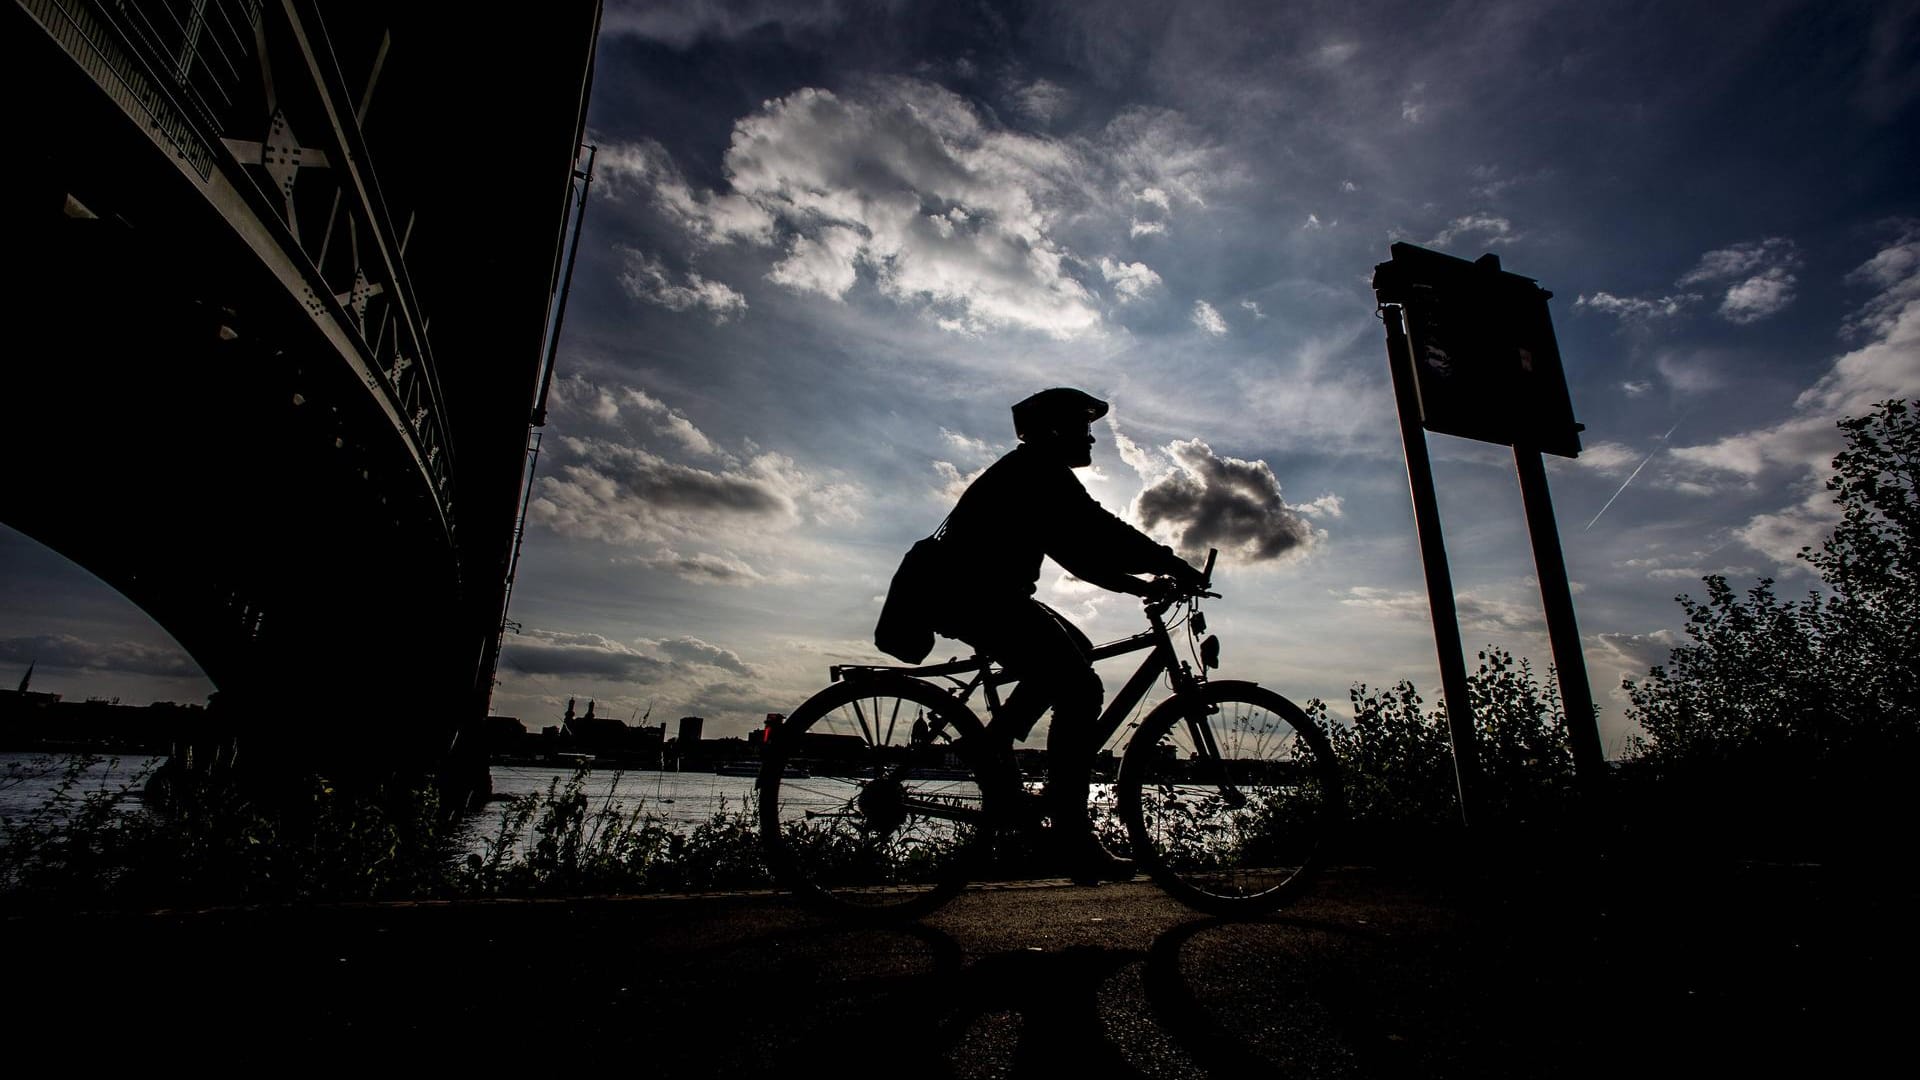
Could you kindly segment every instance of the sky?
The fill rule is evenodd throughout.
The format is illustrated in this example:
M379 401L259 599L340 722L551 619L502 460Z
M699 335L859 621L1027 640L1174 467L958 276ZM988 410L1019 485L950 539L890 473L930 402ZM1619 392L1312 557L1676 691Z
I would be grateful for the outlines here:
M1412 679L1433 702L1440 682L1371 272L1398 240L1472 259L1489 252L1546 288L1585 449L1547 467L1606 751L1617 756L1633 731L1619 687L1685 641L1677 597L1719 573L1742 589L1767 576L1792 596L1819 584L1794 557L1834 520L1824 486L1842 417L1920 390L1920 3L1418 3L739 3L607 3L587 126L597 157L513 606L494 709L538 729L575 697L624 720L705 716L708 736L741 734L825 685L830 663L882 660L870 635L890 575L911 542L936 528L967 480L1015 444L1008 406L1045 386L1074 385L1112 402L1082 481L1101 503L1193 557L1221 549L1209 622L1223 640L1223 673L1345 709L1350 688ZM89 576L12 532L0 534L0 677L35 663L34 688L128 699L202 700L207 681L161 630ZM1551 663L1510 448L1428 435L1467 656L1490 644ZM1143 628L1137 602L1076 582L1048 563L1038 593L1101 641ZM1110 691L1132 665L1102 667Z

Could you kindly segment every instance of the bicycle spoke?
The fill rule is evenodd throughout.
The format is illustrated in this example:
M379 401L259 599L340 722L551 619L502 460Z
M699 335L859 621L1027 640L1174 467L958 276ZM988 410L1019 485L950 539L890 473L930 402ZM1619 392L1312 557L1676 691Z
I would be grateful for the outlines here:
M1201 721L1179 703L1169 703L1147 721L1128 752L1123 801L1135 854L1168 889L1195 906L1224 913L1275 903L1295 892L1316 863L1324 836L1337 815L1338 785L1332 778L1330 755L1316 754L1308 737L1319 738L1303 714L1284 699L1249 684L1216 684L1206 688L1215 709Z
M807 895L850 909L880 913L926 909L961 886L975 846L988 832L981 791L970 778L957 780L940 766L939 749L966 732L954 722L964 711L942 716L943 693L928 685L901 679L897 684L839 684L795 711L776 751L809 770L811 777L770 782L762 806L762 830L779 873ZM913 724L902 724L903 713L925 718L944 735L928 746L912 742Z

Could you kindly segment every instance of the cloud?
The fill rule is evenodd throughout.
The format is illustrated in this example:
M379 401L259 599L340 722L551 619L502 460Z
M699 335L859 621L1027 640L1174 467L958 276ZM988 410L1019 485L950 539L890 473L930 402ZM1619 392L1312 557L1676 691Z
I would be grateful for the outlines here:
M596 193L619 202L633 195L644 195L663 216L689 234L701 245L744 241L768 243L775 239L775 217L767 209L740 195L697 191L685 180L664 147L650 139L635 143L606 145L595 155Z
M686 664L719 668L746 676L756 675L756 671L732 651L689 636L653 642L653 648L670 659Z
M697 584L724 586L749 586L762 584L770 580L768 576L735 556L706 552L684 555L668 550L659 555L636 560L640 565L670 573Z
M971 461L985 461L997 458L1002 452L1002 448L983 440L949 430L943 427L940 431L942 440L946 445L958 451L961 456Z
M942 460L937 460L932 463L934 469L941 481L935 491L942 501L950 504L956 501L979 476L985 472L989 465L984 464L969 471L964 471L952 463Z
M1455 597L1456 614L1463 636L1498 643L1517 635L1536 635L1545 632L1544 616L1537 604L1519 603L1488 597L1469 591L1461 591ZM1368 586L1352 586L1337 595L1342 606L1400 619L1431 620L1430 598L1424 592L1394 590Z
M620 286L633 298L665 307L676 312L702 308L710 313L717 324L744 314L748 305L742 295L725 284L704 279L699 273L689 271L684 284L675 282L661 259L622 245L619 249L623 263L618 279Z
M876 78L836 91L808 87L769 101L736 122L722 166L730 191L695 192L650 143L624 147L614 157L627 187L656 184L655 205L699 242L744 242L782 249L767 278L794 291L844 300L864 274L890 301L924 308L941 327L969 334L1010 327L1067 339L1099 332L1102 320L1094 294L1074 275L1075 267L1094 264L1062 240L1061 225L1112 204L1124 193L1164 214L1177 204L1204 205L1204 192L1221 175L1212 151L1176 113L1138 108L1122 110L1095 136L1066 140L1006 130L961 96L928 82L907 78ZM1035 105L1050 100L1049 84L1034 84L1022 100Z
M1322 517L1339 518L1344 517L1344 502L1339 495L1329 493L1309 502L1296 505L1294 509L1307 516L1317 518Z
M1146 528L1170 535L1181 554L1196 558L1210 547L1251 562L1302 557L1325 539L1325 532L1314 528L1300 508L1286 505L1277 478L1265 462L1216 456L1206 442L1196 439L1170 444L1165 448L1175 467L1140 492L1133 502L1132 513ZM1315 513L1338 516L1339 500L1329 496L1317 501Z
M858 519L865 494L853 485L822 480L779 453L763 452L744 462L704 468L671 461L651 451L612 440L568 437L549 441L558 463L557 475L541 476L528 519L560 535L631 547L659 546L671 552L685 545L710 549L771 542L780 526ZM681 567L684 572L723 574L722 565Z
M203 672L184 652L176 648L152 646L128 641L97 642L66 634L11 637L0 639L0 663L23 665L36 664L40 670L59 669L116 672L165 677L199 677Z
M1606 475L1620 475L1629 471L1640 462L1645 455L1641 452L1623 444L1603 441L1583 448L1580 456L1574 459L1575 466Z
M1621 390L1629 397L1639 397L1652 389L1652 383L1645 380L1630 380L1620 384Z
M604 425L618 424L620 416L619 395L613 390L599 386L578 375L567 375L556 380L550 385L549 406L553 416L571 419L589 419Z
M1309 213L1306 219L1301 226L1302 229L1312 231L1324 228L1323 223L1315 213Z
M1445 246L1457 239L1470 235L1480 235L1484 244L1510 243L1521 238L1522 234L1514 232L1511 222L1506 218L1487 213L1474 213L1455 219L1432 238L1427 245L1433 247Z
M1772 237L1703 253L1696 265L1675 282L1683 291L1690 286L1711 286L1720 292L1717 315L1738 325L1755 322L1782 311L1794 300L1800 257L1794 244L1786 238ZM1654 297L1629 297L1600 291L1576 298L1575 310L1588 310L1615 316L1623 322L1645 322L1676 317L1705 298L1699 291L1685 291Z
M1130 224L1130 236L1134 238L1149 235L1164 235L1167 231L1167 224L1161 221L1143 220L1134 217Z
M746 676L757 675L756 670L733 651L687 636L640 643L653 651L649 652L594 633L577 633L532 628L508 638L502 653L502 664L509 669L527 675L569 676L590 679L654 685L674 677L681 681L697 676L691 669L715 668Z
M1848 283L1874 287L1880 291L1847 322L1844 330L1848 335L1858 337L1890 337L1899 335L1898 322L1910 312L1910 305L1920 298L1920 220L1898 223L1901 236L1847 276Z
M1589 638L1584 655L1595 689L1617 688L1623 678L1643 679L1652 666L1669 664L1672 649L1683 641L1681 635L1670 629L1663 629L1648 633L1601 633Z
M1241 308L1250 312L1256 320L1265 320L1268 316L1261 309L1258 303L1252 300L1244 300L1240 302Z
M1651 570L1646 574L1650 580L1661 581L1699 581L1710 575L1716 575L1732 579L1757 576L1758 572L1754 567L1742 565L1728 565L1713 569L1695 566L1673 567L1665 567Z
M769 30L790 36L819 34L847 20L853 9L841 3L794 4L785 0L728 0L722 3L679 4L639 3L608 3L602 17L602 34L608 37L629 36L660 42L682 51L704 39L734 40Z
M1823 376L1795 399L1792 414L1770 425L1722 437L1710 443L1674 449L1671 456L1689 471L1679 478L1704 491L1727 476L1748 484L1769 473L1780 473L1804 493L1792 505L1753 517L1736 534L1742 543L1790 568L1800 547L1817 543L1836 518L1837 510L1824 488L1833 457L1845 444L1835 422L1844 417L1866 414L1877 401L1920 395L1920 226L1901 222L1899 236L1849 275L1848 281L1878 289L1847 322L1844 331L1862 343L1837 358ZM1714 253L1736 274L1744 273L1768 254L1764 243L1748 251Z
M597 634L529 629L519 634L509 636L502 651L501 663L510 670L531 675L568 675L645 684L657 681L668 672L668 662Z
M1098 264L1104 279L1113 285L1113 291L1122 304L1140 299L1150 290L1162 283L1161 276L1141 262L1121 263L1102 257Z
M1797 280L1794 272L1800 265L1800 257L1792 241L1780 236L1745 242L1705 253L1696 266L1676 281L1680 287L1705 284L1725 287L1718 313L1721 317L1737 324L1753 323L1784 310L1794 299Z
M646 417L653 432L662 435L690 452L704 456L726 456L688 418L638 388L627 388L622 393L622 401Z
M1017 109L1023 116L1043 124L1050 122L1072 104L1073 94L1066 88L1045 79L1039 79L1014 91L1011 96Z
M815 294L841 301L857 281L857 266L865 256L863 235L854 229L838 226L822 228L816 236L797 236L792 240L785 257L773 266L767 276L769 280L798 292ZM965 214L957 209L929 219L937 232L950 237L957 221L965 223Z
M1107 421L1116 451L1124 463L1131 467L1142 479L1150 484L1172 472L1174 467L1169 460L1147 448L1141 446L1121 431L1109 414Z
M604 387L579 375L569 375L556 380L552 385L549 401L551 415L571 428L587 419L603 426L635 429L634 420L649 433L660 436L688 452L705 457L731 458L685 416L637 387Z
M1516 176L1503 174L1499 166L1483 165L1472 168L1471 175L1479 182L1470 189L1471 193L1483 199L1496 200L1515 187L1539 179L1548 174L1544 171Z
M1590 295L1583 294L1577 297L1574 306L1575 310L1586 309L1618 317L1623 321L1640 321L1678 316L1688 305L1699 302L1702 298L1699 294L1687 293L1651 298L1619 297L1601 290Z
M1671 388L1679 393L1694 394L1707 393L1719 390L1727 384L1728 379L1722 368L1728 363L1724 355L1710 350L1683 352L1668 350L1655 357L1655 368Z
M1214 336L1226 335L1228 327L1224 319L1212 305L1204 300L1197 300L1190 316L1193 325Z

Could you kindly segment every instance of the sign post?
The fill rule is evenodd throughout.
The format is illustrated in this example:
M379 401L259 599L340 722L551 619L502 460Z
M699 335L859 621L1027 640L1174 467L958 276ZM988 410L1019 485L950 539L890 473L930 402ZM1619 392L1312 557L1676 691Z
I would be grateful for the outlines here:
M1546 302L1552 296L1531 279L1503 271L1492 253L1474 263L1405 243L1395 243L1391 261L1376 266L1373 285L1388 332L1388 347L1432 609L1465 816L1477 764L1453 594L1442 544L1424 430L1512 445L1580 789L1595 794L1604 771L1594 707L1541 455L1578 456L1579 434Z
M1461 824L1471 827L1473 802L1480 782L1475 731L1453 589L1443 541L1436 494L1425 437L1420 424L1414 360L1399 308L1387 305L1382 313L1388 336L1388 351L1419 542L1427 587L1455 769Z

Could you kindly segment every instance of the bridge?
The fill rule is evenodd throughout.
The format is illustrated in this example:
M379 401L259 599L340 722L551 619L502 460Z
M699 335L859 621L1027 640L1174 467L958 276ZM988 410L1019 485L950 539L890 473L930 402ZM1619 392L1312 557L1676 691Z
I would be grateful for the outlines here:
M181 643L219 690L215 712L259 753L348 770L357 748L377 741L381 766L436 764L486 715L548 329L557 306L600 4L571 0L521 12L299 0L7 0L0 18L0 60L13 127L9 158L6 410L12 453L0 491L0 519L83 566L135 602Z

